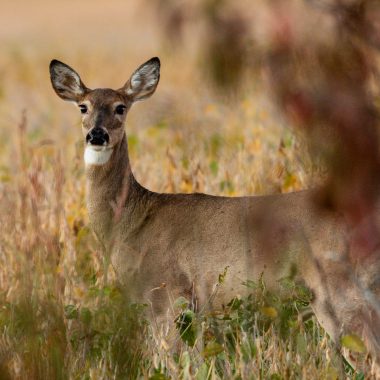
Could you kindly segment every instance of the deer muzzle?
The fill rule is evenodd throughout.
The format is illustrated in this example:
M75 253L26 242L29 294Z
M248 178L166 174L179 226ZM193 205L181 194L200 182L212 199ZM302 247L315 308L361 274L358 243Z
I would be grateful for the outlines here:
M111 156L113 149L112 147L108 146L109 142L109 137L108 133L105 129L96 127L91 129L86 136L86 146L84 154L84 160L86 165L103 165L108 162Z
M109 136L108 132L104 129L102 128L96 127L92 129L91 129L86 136L86 143L91 145L98 146L104 146L108 144L109 142Z

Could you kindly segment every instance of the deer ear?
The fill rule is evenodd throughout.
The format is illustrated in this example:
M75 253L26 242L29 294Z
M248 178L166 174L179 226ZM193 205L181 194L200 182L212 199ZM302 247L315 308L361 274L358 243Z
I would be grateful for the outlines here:
M72 68L65 64L57 60L52 60L49 67L50 71L50 75L51 81L53 88L59 97L65 100L78 102L88 90L81 80L79 76Z
M159 58L155 57L149 60L143 64L135 71L127 82L120 91L122 92L133 101L139 101L147 98L153 94L158 84L160 76L160 62Z

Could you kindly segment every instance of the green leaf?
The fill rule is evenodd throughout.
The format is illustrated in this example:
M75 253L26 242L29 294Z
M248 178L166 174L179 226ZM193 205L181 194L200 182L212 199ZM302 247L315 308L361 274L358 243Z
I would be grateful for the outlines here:
M225 180L221 181L219 186L221 191L226 191L230 193L234 192L234 187L233 183L229 180Z
M213 134L210 140L211 155L215 157L217 154L221 146L223 140L221 136L218 134Z
M160 122L159 120L155 126L156 128L160 129L164 129L168 127L168 124L166 120L160 120Z
M297 352L302 355L304 355L307 351L307 342L304 336L305 335L303 335L299 333L296 338L296 344Z
M91 311L86 307L82 307L80 311L80 318L83 323L88 326L91 323L92 317Z
M354 334L348 334L350 335L346 335L341 338L341 343L343 347L345 347L354 352L360 353L364 353L366 352L366 348L363 342L360 337Z
M226 277L229 266L226 266L224 269L223 273L219 274L218 281L219 284L221 284L225 281L225 277Z
M331 366L330 365L327 369L326 374L326 380L338 380L339 378L339 373L337 369Z
M365 378L365 376L363 372L360 372L356 374L354 378L354 380L364 380Z
M208 343L204 350L203 349L202 356L205 358L215 356L223 352L224 350L223 346L218 343L214 341Z
M235 311L239 309L243 304L243 300L237 297L235 297L226 305L232 310L230 311Z
M209 369L207 363L202 363L202 365L201 365L196 373L195 379L198 380L208 380L209 376Z
M79 313L77 307L74 305L67 305L64 307L64 311L66 319L77 319L79 315Z
M175 300L173 305L175 309L185 310L188 307L189 303L189 302L185 297L181 296Z
M187 344L191 347L193 347L195 343L197 336L197 329L195 321L195 314L192 310L187 310L182 312L176 320L176 326L180 333L181 339Z
M170 377L165 376L161 371L157 370L155 370L155 373L151 376L150 376L148 380L170 380Z
M209 166L212 174L215 176L218 174L218 162L214 160L212 161L211 161Z
M277 311L274 307L268 306L267 307L263 307L260 309L261 313L267 317L274 319L278 316L278 312Z

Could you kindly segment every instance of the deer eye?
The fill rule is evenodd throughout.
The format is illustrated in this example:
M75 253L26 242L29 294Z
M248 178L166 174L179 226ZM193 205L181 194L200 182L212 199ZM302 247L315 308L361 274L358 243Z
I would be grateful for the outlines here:
M126 107L125 105L122 104L118 105L115 109L115 113L119 115L123 115L125 111Z
M85 104L81 104L80 106L79 104L80 111L82 114L86 114L88 110L88 108Z

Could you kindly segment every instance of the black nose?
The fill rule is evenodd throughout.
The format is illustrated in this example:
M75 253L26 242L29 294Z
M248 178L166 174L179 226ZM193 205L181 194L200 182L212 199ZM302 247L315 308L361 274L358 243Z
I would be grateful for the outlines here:
M86 138L86 142L92 145L102 145L100 146L107 144L109 141L109 136L107 132L104 129L100 128L95 128L91 130L87 134Z

